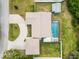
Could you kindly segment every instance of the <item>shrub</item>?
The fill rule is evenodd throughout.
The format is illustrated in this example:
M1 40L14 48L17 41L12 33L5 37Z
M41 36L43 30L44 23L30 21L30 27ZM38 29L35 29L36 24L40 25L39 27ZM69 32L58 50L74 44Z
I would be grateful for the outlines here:
M72 24L79 24L79 0L67 0L67 5L70 12L72 14L73 18L76 18L74 19L73 20L72 22L75 22Z

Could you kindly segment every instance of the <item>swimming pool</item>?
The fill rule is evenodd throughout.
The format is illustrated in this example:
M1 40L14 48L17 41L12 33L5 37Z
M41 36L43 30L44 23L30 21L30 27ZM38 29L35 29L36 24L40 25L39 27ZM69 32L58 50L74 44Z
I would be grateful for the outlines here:
M51 25L51 37L48 37L44 38L43 42L58 42L59 40L59 21L52 21L50 27Z
M54 38L58 38L59 34L59 21L52 21L51 26L52 37Z

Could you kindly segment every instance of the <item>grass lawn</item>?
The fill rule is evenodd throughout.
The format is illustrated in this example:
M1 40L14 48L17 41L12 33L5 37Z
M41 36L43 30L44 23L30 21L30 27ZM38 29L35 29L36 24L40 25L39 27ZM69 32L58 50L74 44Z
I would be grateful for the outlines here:
M60 55L60 44L56 43L55 44L53 43L43 43L42 41L40 48L41 46L40 51L40 55L38 56L43 57L59 57Z
M33 10L33 3L34 5L33 0L9 0L9 3L10 9L9 9L11 14L20 14L21 16L25 16L25 13L28 12L32 12Z
M52 3L37 3L36 6L36 11L41 12L39 11L44 12L51 12L52 8Z
M10 24L9 27L9 40L14 41L18 36L20 32L19 26L16 24Z
M74 51L76 48L76 37L72 27L72 25L68 25L72 22L68 21L67 20L69 19L64 19L63 17L62 22L62 35L63 47L63 55L64 59L68 59L67 58L70 52Z
M72 20L72 17L67 9L66 3L64 2L62 6L63 10L61 16L61 30L62 28L61 32L62 32L61 38L63 42L63 57L64 59L68 59L68 57L69 53L75 50L76 48L76 38L77 40L75 33L73 29L72 22L71 24Z

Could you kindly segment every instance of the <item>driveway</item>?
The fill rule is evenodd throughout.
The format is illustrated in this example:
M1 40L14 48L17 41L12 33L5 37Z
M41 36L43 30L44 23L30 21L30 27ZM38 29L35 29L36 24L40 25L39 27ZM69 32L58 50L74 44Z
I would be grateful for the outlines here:
M9 41L8 39L8 50L11 49L25 49L24 45L25 47L25 42L24 41L27 35L27 27L26 27L24 19L19 15L15 14L10 14L9 20L9 24L18 24L20 29L20 33L18 37L17 37L15 41Z

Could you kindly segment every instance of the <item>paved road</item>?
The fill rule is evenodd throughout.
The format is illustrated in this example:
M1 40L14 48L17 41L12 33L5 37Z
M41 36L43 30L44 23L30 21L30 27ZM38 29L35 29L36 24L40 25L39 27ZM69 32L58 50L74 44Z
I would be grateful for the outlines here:
M8 39L8 10L9 8L8 8L8 5L9 3L8 3L8 0L0 0L0 25L1 25L1 34L2 36L1 36L2 38L0 38L0 55L2 55L2 53L4 52L7 46L7 39ZM0 59L2 59L2 58L0 58ZM0 57L2 57L0 56Z

